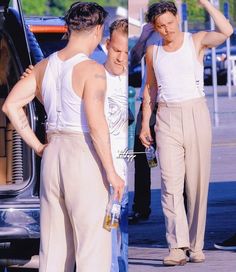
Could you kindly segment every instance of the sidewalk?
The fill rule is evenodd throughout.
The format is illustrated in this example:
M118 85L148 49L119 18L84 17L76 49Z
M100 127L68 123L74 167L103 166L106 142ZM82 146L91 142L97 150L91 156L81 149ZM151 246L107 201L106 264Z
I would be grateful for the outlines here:
M160 197L160 176L159 169L155 169L152 173L152 212L150 220L141 222L138 225L129 225L129 272L169 271L206 272L233 272L236 268L236 252L227 252L214 249L214 242L221 241L233 234L236 230L236 90L234 87L232 99L228 99L226 87L220 87L218 101L219 110L218 114L219 120L219 126L213 128L212 164L211 183L210 183L205 244L206 262L202 264L193 264L189 263L182 267L164 267L162 264L163 257L167 255L168 251L166 245L164 220L161 208ZM129 204L131 211L133 196L133 165L131 164L129 168L129 182L130 198ZM206 88L207 99L213 122L214 121L213 108L213 97L211 87Z

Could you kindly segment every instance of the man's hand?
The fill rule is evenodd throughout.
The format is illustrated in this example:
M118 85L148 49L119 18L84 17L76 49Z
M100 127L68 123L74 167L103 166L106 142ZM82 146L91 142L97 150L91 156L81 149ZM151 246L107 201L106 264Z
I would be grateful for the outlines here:
M155 30L153 25L152 23L148 23L144 25L142 29L142 32L140 38L141 39L147 40Z
M25 78L31 74L34 68L34 66L30 65L29 64L28 68L26 68L25 72L21 75L20 79L24 79Z
M153 142L153 140L151 134L150 127L142 126L141 133L140 131L140 135L139 137L142 143L146 148L149 147L150 147L150 146Z
M146 47L146 43L148 39L152 34L155 30L153 25L150 23L149 23L143 26L142 32L136 44L131 50L130 54L131 58L131 67L132 67L138 64L141 60L145 53Z
M118 202L121 202L123 196L124 188L125 185L124 180L123 180L115 173L111 174L113 175L107 177L108 179L108 180L112 186L114 191L114 197L115 201L116 199L120 201Z
M43 153L45 149L48 145L49 144L40 144L37 149L36 151L35 149L35 153L40 157L42 157Z
M210 2L207 0L198 0L198 5L199 3L202 7L205 3Z

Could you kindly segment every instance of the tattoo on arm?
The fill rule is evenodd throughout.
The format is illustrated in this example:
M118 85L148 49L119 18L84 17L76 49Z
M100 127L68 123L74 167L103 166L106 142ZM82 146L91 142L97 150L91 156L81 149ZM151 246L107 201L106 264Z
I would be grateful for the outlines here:
M99 78L105 80L106 80L106 76L105 76L101 74L95 74L94 77L98 79Z
M22 113L19 117L20 121L20 129L22 130L29 126L28 120L25 114L26 113Z

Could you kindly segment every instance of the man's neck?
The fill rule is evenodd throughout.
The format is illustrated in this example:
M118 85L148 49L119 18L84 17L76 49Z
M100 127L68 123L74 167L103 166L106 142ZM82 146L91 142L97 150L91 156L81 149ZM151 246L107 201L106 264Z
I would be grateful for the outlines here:
M163 45L166 50L167 48L167 51L173 51L177 50L182 46L184 39L184 32L179 32L172 41L170 41L163 39Z

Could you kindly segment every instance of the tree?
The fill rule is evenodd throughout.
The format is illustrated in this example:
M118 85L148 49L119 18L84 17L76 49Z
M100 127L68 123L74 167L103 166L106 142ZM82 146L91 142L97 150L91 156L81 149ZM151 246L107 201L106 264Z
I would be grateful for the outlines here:
M24 13L28 15L39 15L43 16L44 15L63 16L65 13L69 8L72 3L77 2L74 0L38 0L36 1L22 0L22 4ZM114 7L119 6L126 7L127 9L128 1L129 0L96 0L98 1L93 1L95 2L102 6L112 6ZM82 0L81 2L87 2L86 0Z
M22 0L22 5L24 13L28 15L43 15L47 13L48 11L47 0L38 0L36 1Z

